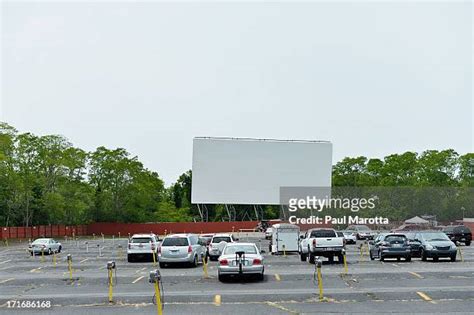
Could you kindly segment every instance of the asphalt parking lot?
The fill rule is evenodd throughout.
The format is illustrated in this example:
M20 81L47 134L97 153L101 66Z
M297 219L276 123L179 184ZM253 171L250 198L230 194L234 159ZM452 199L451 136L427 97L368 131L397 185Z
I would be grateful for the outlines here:
M372 261L366 256L361 257L357 245L347 245L348 274L344 274L344 265L324 263L322 269L324 300L320 302L318 287L314 280L315 266L301 261L297 255L275 256L265 253L265 279L261 282L250 279L243 281L237 279L223 283L217 280L217 262L208 262L209 278L204 278L202 265L196 268L182 267L161 269L164 293L164 314L294 314L317 313L471 313L474 300L474 246L461 246L465 262L444 260L422 262L418 257L409 262L393 260ZM57 257L57 265L53 265L53 256L46 256L43 262L40 256L32 257L26 252L27 243L15 243L0 248L0 313L33 314L31 309L10 309L7 301L51 301L52 308L35 310L38 314L88 314L156 314L156 307L153 303L153 285L147 282L149 271L155 269L152 262L127 263L126 258L126 239L106 239L61 240L64 249ZM107 270L106 263L110 260L116 260L117 281L113 294L113 303L108 302ZM252 241L268 251L268 241L254 235L242 234L239 241ZM72 254L73 280L70 280L66 259L67 254ZM87 253L85 241L90 249ZM118 249L121 244L123 252Z

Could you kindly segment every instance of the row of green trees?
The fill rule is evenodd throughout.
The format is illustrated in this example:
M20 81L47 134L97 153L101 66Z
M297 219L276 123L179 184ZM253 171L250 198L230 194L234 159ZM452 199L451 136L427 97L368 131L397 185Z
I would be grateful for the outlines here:
M29 133L20 133L6 123L0 123L0 226L27 226L41 224L80 224L92 222L110 221L114 222L189 221L199 218L199 212L196 206L191 204L191 190L192 172L188 171L181 175L175 184L167 189L157 173L149 170L135 157L131 156L126 150L101 147L90 153L73 146L65 137L56 135L39 136ZM364 157L346 158L333 167L333 186L355 186L468 187L474 187L474 153L460 156L452 150L445 151L426 151L420 154L409 152L387 156L383 159L368 159ZM208 205L209 221L225 219L228 213L223 205ZM276 218L280 212L277 206L266 206L260 209L266 218ZM239 214L243 213L252 214L253 210L243 211L250 206L236 205L237 219L250 219Z

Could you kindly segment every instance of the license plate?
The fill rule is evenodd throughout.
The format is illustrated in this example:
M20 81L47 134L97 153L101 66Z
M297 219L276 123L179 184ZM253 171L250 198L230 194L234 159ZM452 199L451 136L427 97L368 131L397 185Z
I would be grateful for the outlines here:
M401 244L394 244L393 247L400 248L401 246Z
M334 248L329 248L331 247L324 249L327 251L333 251L336 249Z
M462 237L461 241L465 241L467 239L463 238Z

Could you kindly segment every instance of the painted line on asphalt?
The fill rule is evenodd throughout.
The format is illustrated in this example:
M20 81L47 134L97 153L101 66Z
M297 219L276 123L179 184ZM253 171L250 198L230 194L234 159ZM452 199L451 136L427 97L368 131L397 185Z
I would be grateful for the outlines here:
M140 272L145 270L147 268L145 267L142 268L134 272L136 273L136 274Z
M299 312L291 310L281 305L274 302L271 302L270 301L266 302L267 305L278 309L289 313L290 314L299 314Z
M132 284L134 284L138 282L139 281L145 277L143 276L141 276L139 277L132 282Z
M218 294L214 296L214 305L216 306L220 306L221 304L221 295L218 295Z
M89 260L89 258L87 258L82 260L78 263L83 263Z
M410 272L408 273L420 279L424 279L424 277L419 274L415 272Z
M39 267L37 268L32 269L28 272L32 273L40 271L42 268L43 267Z
M11 278L7 279L0 281L0 284L3 284L10 281L14 280L16 278Z
M428 302L430 302L434 304L438 304L436 302L432 300L432 298L428 296L428 295L423 292L419 291L415 292L424 300Z
M279 274L275 274L275 278L277 281L281 281L281 278Z
M13 260L10 260L12 259L0 262L0 265L3 264L7 263Z
M401 267L395 263L392 264L392 265L398 268Z

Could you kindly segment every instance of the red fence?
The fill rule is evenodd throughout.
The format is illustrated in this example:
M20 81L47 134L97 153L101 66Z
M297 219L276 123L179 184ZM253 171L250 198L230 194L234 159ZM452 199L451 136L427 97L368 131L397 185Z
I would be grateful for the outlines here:
M28 238L49 237L55 237L68 236L77 235L75 236L87 235L87 225L68 226L62 225L46 225L48 226L40 225L42 226L20 227L4 227L0 228L0 238L3 239Z
M76 235L77 236L99 234L110 235L118 235L119 233L124 236L130 234L151 232L160 235L172 233L207 233L230 232L238 232L243 229L246 230L254 229L257 225L259 221L236 221L232 222L190 222L156 223L95 223L87 225L70 226L60 225L39 226L27 227L4 227L0 228L0 239L28 238L47 237L59 237ZM301 229L304 230L317 226L315 225L300 225ZM321 227L331 225L318 225Z

